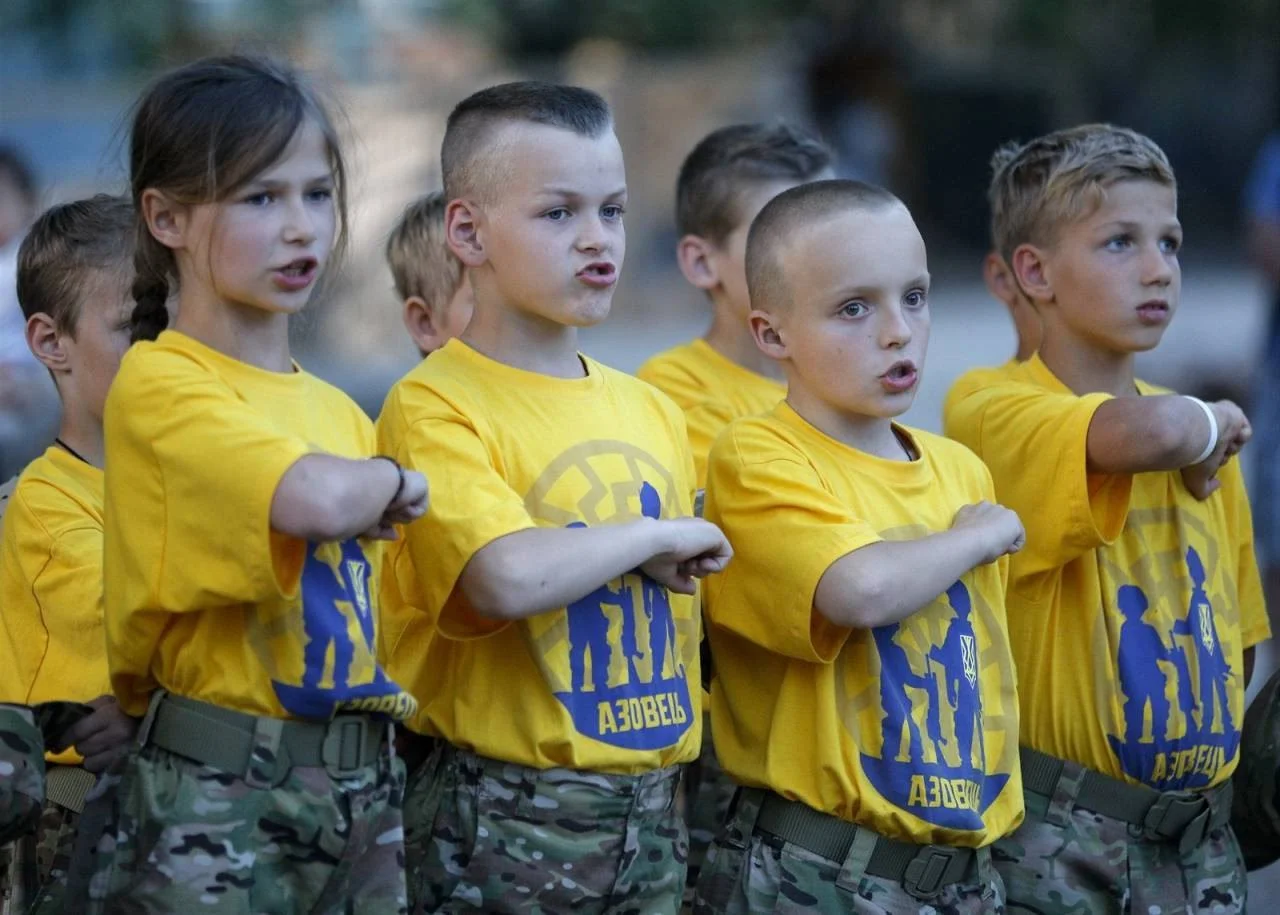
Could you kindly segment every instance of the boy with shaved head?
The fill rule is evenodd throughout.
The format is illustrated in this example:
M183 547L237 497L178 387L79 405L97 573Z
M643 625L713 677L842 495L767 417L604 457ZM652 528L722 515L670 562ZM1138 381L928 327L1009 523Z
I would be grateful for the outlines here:
M924 243L907 209L888 192L856 181L818 181L783 192L766 205L751 227L745 253L753 332L759 349L779 363L788 381L787 399L770 413L737 421L713 445L708 466L706 513L735 543L735 563L707 583L706 605L717 678L712 687L712 730L725 770L741 785L729 823L712 848L698 882L696 913L890 913L1003 911L1003 889L987 848L1019 823L1023 812L1017 761L1017 701L1004 613L1005 556L1020 549L1024 535L1017 515L993 503L993 484L984 466L964 447L893 421L910 406L924 363L929 333L929 276Z
M475 312L463 336L450 341L394 386L379 420L382 449L402 462L438 475L430 519L407 537L391 572L413 612L391 651L391 667L422 703L410 729L441 740L410 782L406 804L407 877L415 911L555 912L675 912L686 875L687 835L676 801L681 768L698 754L701 730L697 578L725 567L731 551L718 527L692 516L693 462L680 409L655 389L579 354L576 330L606 317L625 250L626 175L608 107L595 92L525 81L493 87L463 100L450 116L442 150L448 244L471 275Z

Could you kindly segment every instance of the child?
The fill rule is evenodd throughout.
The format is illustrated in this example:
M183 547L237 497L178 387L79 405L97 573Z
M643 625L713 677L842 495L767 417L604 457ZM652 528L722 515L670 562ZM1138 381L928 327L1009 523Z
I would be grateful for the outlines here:
M578 354L577 330L606 318L625 251L626 174L608 107L595 92L524 81L492 87L466 98L450 114L442 151L449 245L470 272L476 307L468 329L396 383L378 420L382 451L427 467L440 480L430 516L406 532L407 549L394 573L420 615L395 647L391 668L423 703L410 727L443 740L406 798L407 867L415 911L556 912L675 912L684 882L687 837L675 803L681 766L697 756L701 727L695 577L723 568L731 552L719 529L691 515L695 483L683 417L656 389Z
M788 190L766 205L751 227L746 254L752 330L760 350L782 366L788 381L787 400L766 415L736 421L718 440L709 459L706 518L721 525L738 550L734 564L706 587L709 634L717 676L712 688L712 727L724 769L741 785L729 822L712 847L698 884L695 912L917 912L927 904L954 913L1003 911L1003 891L990 863L989 844L1018 824L1022 811L1017 761L1017 704L1004 615L1005 554L1019 550L1023 536L1017 516L995 504L987 470L966 449L892 421L912 405L929 337L929 278L924 243L907 209L889 192L854 181L828 179Z
M85 702L95 710L75 725L64 746L75 746L49 758L49 796L38 834L18 843L10 873L11 902L16 912L46 905L59 908L85 792L130 743L137 725L111 697L102 621L103 481L103 409L107 391L128 342L135 213L127 199L102 195L48 209L33 225L18 252L17 289L32 355L51 372L62 404L59 432L54 444L23 471L5 511L0 554L0 702L30 705L53 701Z
M226 57L201 60L163 76L145 93L134 115L130 146L131 184L140 219L133 317L135 344L124 358L106 404L105 625L111 683L124 709L144 719L137 749L123 766L117 818L100 844L93 902L148 911L193 911L213 903L234 911L391 913L405 910L400 809L403 769L389 750L389 723L412 714L415 702L382 672L375 659L379 541L425 511L425 478L375 454L373 426L348 397L299 368L290 358L287 320L307 304L335 249L335 235L345 223L345 174L339 144L324 108L296 72L263 59ZM165 331L171 279L177 280L177 323Z
M990 293L1005 305L1013 322L1017 339L1015 360L1021 362L1030 358L1038 349L1041 336L1040 322L1033 305L1020 288L1008 265L998 251L993 249L985 257L983 263L983 274L985 283Z
M474 295L462 265L449 249L444 237L446 200L442 191L435 191L415 201L406 208L387 240L385 254L393 278L396 291L403 304L403 323L424 358L466 329L474 306Z
M706 295L712 307L712 325L703 337L651 357L636 374L669 395L685 412L700 487L705 483L707 455L714 440L734 418L766 412L786 394L779 371L754 345L746 318L750 309L743 261L748 229L761 208L781 191L830 174L831 155L819 140L788 124L738 124L714 131L698 143L682 164L676 188L677 225L681 235L676 254L684 278Z
M39 730L34 723L31 710L20 706L0 704L0 861L9 851L2 847L7 843L24 835L35 826L45 796L43 750L43 740Z
M712 308L712 324L705 336L651 357L636 374L675 400L685 413L699 487L705 486L707 456L713 441L733 419L769 411L786 395L779 369L755 347L747 319L750 308L743 260L749 226L762 207L778 193L803 182L830 176L830 153L817 139L786 123L766 124L738 124L715 130L696 145L682 165L676 188L677 225L682 236L677 247L677 260L686 279L708 297ZM721 771L705 720L703 746L686 782L690 849L688 880L694 884L705 853L726 816L735 786Z
M1226 400L1211 405L1156 389L1134 377L1134 354L1157 347L1179 304L1182 230L1177 218L1175 177L1163 152L1148 137L1107 125L1085 125L998 151L990 193L997 247L1040 314L1043 336L1038 354L1025 362L972 371L957 381L945 402L945 430L975 451L991 468L998 496L1028 520L1028 548L1011 562L1008 598L1010 634L1020 678L1026 823L998 849L1011 908L1135 913L1185 911L1241 912L1244 908L1245 873L1227 820L1231 805L1227 783L1237 762L1244 695L1254 645L1268 636L1268 625L1253 550L1249 508L1235 453L1249 439L1250 426L1239 408Z

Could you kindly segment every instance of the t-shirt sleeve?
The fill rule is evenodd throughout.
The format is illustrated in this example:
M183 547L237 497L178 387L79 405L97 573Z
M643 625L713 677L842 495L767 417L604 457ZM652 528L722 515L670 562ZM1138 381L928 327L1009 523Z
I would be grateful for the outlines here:
M1031 574L1062 566L1086 552L1114 541L1124 529L1132 488L1132 476L1091 474L1087 468L1087 443L1089 427L1098 408L1110 397L1105 394L1075 395L1048 391L1030 384L1008 383L951 392L943 419L947 435L969 446L990 468L999 502L1018 513L1026 531L1026 546L1014 562L1022 574Z
M808 662L828 663L836 659L851 630L832 624L814 608L814 596L820 579L837 559L881 539L875 529L827 489L815 470L798 451L761 440L766 433L753 429L744 435L735 426L719 440L709 459L707 517L722 527L736 553L726 570L708 583L707 611L710 622L776 654Z
M48 625L56 625L64 650L56 657L45 655L32 679L28 702L53 698L95 698L104 692L105 659L102 644L102 531L94 526L63 532L52 546L49 557L32 583L34 597Z
M440 633L458 639L484 636L500 630L505 624L478 615L457 587L458 579L476 552L505 535L537 526L517 492L510 486L500 471L500 458L487 445L479 430L466 416L443 406L436 414L416 421L405 434L397 460L426 473L431 484L431 499L427 515L405 528L408 550L416 575L417 596L411 601L416 606L439 611Z
M1250 507L1243 477L1237 460L1231 460L1219 474L1223 485L1221 491L1232 536L1232 543L1236 556L1235 577L1240 610L1240 628L1243 648L1247 648L1271 638L1270 622L1254 548L1254 538Z

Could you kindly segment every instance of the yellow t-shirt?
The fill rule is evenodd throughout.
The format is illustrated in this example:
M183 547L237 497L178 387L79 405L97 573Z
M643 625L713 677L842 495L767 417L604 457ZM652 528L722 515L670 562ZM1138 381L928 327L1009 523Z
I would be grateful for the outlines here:
M1027 529L1027 547L1012 558L1007 602L1012 645L1021 672L1022 741L1031 747L1117 777L1167 790L1215 785L1229 777L1237 761L1244 695L1242 650L1268 637L1269 627L1253 550L1251 516L1238 462L1232 460L1221 473L1222 489L1203 503L1190 496L1177 471L1108 476L1087 473L1087 433L1094 413L1109 394L1074 395L1036 356L1028 362L968 372L951 389L945 407L946 434L972 447L991 469L1000 501L1019 513ZM1166 393L1139 381L1143 395Z
M985 846L1015 828L1024 813L1017 753L1018 714L1014 671L1004 612L1005 559L967 573L932 604L897 624L853 630L832 624L812 607L817 584L834 562L853 551L882 540L915 539L948 529L961 506L993 497L990 475L968 450L931 434L906 429L920 455L913 461L888 461L847 447L818 431L783 402L768 415L738 421L717 441L710 456L706 516L721 526L736 550L733 562L706 584L709 633L717 674L711 693L714 741L724 769L738 782L762 787L898 840L975 847Z
M103 472L55 446L31 463L21 475L5 514L0 545L0 694L0 702L30 705L57 700L85 702L111 692L104 639L102 609ZM82 757L70 750L47 758L60 764L78 764Z
M375 454L373 424L346 395L302 370L278 374L247 365L175 331L165 331L156 342L138 343L127 353L109 393L105 414L106 451L105 608L107 654L113 688L126 712L142 714L155 687L246 713L281 718L327 719L339 712L375 712L402 719L416 711L413 699L386 676L376 661L376 624L380 543L362 540L314 544L270 530L271 503L282 476L299 458L316 451L358 460Z
M568 607L507 624L478 616L455 584L474 553L504 535L536 527L595 526L647 518L689 516L694 482L683 419L676 405L650 386L583 356L586 378L560 379L517 369L492 360L454 339L396 383L382 411L383 444L400 460L429 474L433 498L428 515L408 528L387 572L417 614L391 645L390 674L407 685L423 706L412 726L482 755L538 768L559 767L633 774L696 758L701 738L699 645L701 625L695 597L670 593L637 570L605 584Z
M785 384L756 373L732 361L700 338L657 354L644 363L637 372L637 377L653 385L673 399L684 410L699 486L705 485L708 455L715 440L732 421L740 418L767 413L786 396Z

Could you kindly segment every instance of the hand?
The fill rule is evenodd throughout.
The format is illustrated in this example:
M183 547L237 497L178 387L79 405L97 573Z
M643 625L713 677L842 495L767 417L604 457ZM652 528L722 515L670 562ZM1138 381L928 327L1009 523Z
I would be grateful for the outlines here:
M1219 434L1217 446L1208 458L1198 464L1183 468L1181 474L1185 486L1196 499L1203 501L1219 489L1221 484L1216 475L1229 459L1240 451L1252 437L1252 427L1242 410L1234 402L1223 400L1209 405L1218 422Z
M426 477L420 473L406 468L403 472L404 483L386 508L378 523L361 536L368 538L392 541L397 539L395 525L409 523L421 517L427 511L429 486Z
M84 717L60 736L58 744L64 747L74 747L79 754L84 757L84 768L95 774L102 773L127 752L137 732L139 720L124 713L113 696L101 696L85 704L95 709L93 713Z
M992 562L1003 556L1018 552L1025 545L1025 529L1016 513L1000 505L985 501L964 506L958 511L950 529L970 531L984 547L979 565Z
M733 555L732 548L718 526L699 518L688 517L654 522L661 526L667 548L641 565L641 571L670 590L684 594L696 594L695 579L722 571Z

